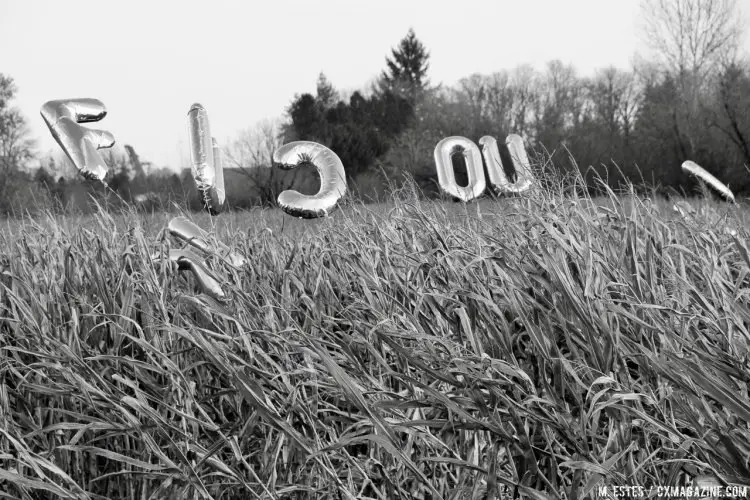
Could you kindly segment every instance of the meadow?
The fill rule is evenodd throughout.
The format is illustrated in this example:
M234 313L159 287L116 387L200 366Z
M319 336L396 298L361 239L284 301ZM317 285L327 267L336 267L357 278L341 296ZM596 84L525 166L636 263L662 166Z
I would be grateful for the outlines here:
M409 188L395 191L386 204L366 205L349 199L327 219L299 220L272 209L187 216L249 260L246 269L233 269L214 256L206 258L230 298L222 304L201 296L190 273L176 271L165 261L151 259L181 245L163 230L174 213L104 212L88 218L46 216L4 223L0 238L0 305L0 487L4 498L273 498L566 499L593 498L603 485L688 485L708 475L721 483L750 486L750 267L748 214L743 202L733 206L704 197L688 200L696 212L685 217L671 208L676 201L616 192L594 199L562 186L540 188L525 197L483 200L471 204L422 200Z

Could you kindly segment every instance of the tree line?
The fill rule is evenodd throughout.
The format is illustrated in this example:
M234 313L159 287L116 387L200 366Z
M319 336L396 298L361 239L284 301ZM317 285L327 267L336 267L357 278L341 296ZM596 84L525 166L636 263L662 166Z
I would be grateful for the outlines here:
M740 196L750 191L750 64L739 48L743 28L735 0L648 0L643 4L644 36L655 55L638 61L631 69L603 68L591 76L581 76L574 67L556 59L539 70L526 65L489 74L472 74L451 85L432 85L428 77L430 52L412 30L392 49L381 74L370 87L347 94L340 91L321 73L314 93L302 93L293 97L283 120L261 122L238 134L235 140L223 148L227 193L230 205L237 208L273 203L279 192L290 187L306 193L316 193L319 183L312 167L287 171L271 168L271 155L279 145L294 140L311 140L326 145L338 154L346 169L350 187L367 199L383 198L388 188L412 177L426 197L439 195L433 156L434 146L446 136L461 135L476 141L485 134L502 140L510 133L522 135L541 175L553 169L564 174L581 171L593 188L597 177L616 190L626 182L664 194L694 192L696 184L681 171L681 162L690 159L707 169ZM42 166L33 172L23 168L33 160L33 144L28 138L23 117L11 104L15 90L11 77L0 75L0 210L6 213L30 210L29 202L51 209L85 211L93 198L165 209L174 203L200 210L200 199L187 168L178 173L142 162L131 145L104 154L113 172L109 185L117 195L75 177L58 175L73 170L62 157L42 159ZM467 183L460 155L456 157L458 183Z

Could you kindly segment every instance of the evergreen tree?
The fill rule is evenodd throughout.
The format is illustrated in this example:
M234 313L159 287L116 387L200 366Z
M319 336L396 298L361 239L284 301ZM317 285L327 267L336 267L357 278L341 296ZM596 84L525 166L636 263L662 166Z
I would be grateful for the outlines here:
M320 72L317 83L317 101L324 110L334 108L339 100L339 94L327 78L324 73Z
M390 91L407 97L413 103L429 83L426 76L429 65L429 54L425 46L416 36L414 30L410 29L406 36L401 40L397 48L392 49L392 57L386 57L387 69L382 73L379 86L380 93Z
M297 95L287 110L291 123L284 131L284 136L285 142L297 140L309 140L324 143L325 131L325 118L318 100L312 94L306 93L301 95Z
M406 98L386 88L380 93L367 97L358 91L350 95L349 102L344 102L322 72L318 78L316 95L308 94L297 95L287 109L289 121L283 128L284 141L305 140L317 142L331 148L341 159L348 176L355 176L367 170L376 160L387 152L396 136L407 126L413 116L414 105Z

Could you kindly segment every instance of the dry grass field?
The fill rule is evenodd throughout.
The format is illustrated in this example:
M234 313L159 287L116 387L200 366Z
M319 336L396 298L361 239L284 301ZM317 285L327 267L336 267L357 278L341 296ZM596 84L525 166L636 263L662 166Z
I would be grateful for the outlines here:
M275 209L188 217L249 260L246 269L233 269L211 255L206 260L230 299L221 304L201 295L192 276L151 258L181 244L162 230L174 214L103 213L87 219L44 217L4 223L0 238L3 259L0 294L0 486L6 498L267 498L576 499L594 497L601 485L688 485L707 473L724 483L750 486L750 259L747 209L713 201L689 200L697 212L686 218L672 210L673 201L611 195L596 199L565 196L562 189L545 189L523 198L485 200L470 204L421 200L403 191L381 206L348 202L326 219L300 221Z

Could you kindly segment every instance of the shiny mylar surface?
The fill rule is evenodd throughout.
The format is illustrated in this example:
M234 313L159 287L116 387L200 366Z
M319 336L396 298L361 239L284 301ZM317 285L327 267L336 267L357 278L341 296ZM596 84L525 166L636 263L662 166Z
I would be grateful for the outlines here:
M197 187L203 198L204 205L211 214L217 214L222 211L225 201L225 194L222 164L218 147L211 135L209 120L205 109L201 104L197 103L192 105L188 113L188 128L190 145L192 174Z
M486 185L483 169L482 156L478 147L469 139L459 136L451 136L440 141L435 147L434 154L440 188L447 194L466 202L478 197L484 192ZM456 184L452 155L462 148L465 159L468 177L468 185L464 187Z
M276 150L273 155L273 163L284 169L291 169L308 162L313 164L317 169L320 176L320 191L315 195L305 195L293 190L283 191L278 197L278 205L288 214L303 218L314 218L328 215L335 207L337 203L346 192L347 186L344 168L340 158L328 148L320 144L309 141L296 141L284 145Z
M522 139L517 135L509 135L506 140L513 162L516 174L516 181L511 183L504 171L496 139L490 136L483 136L479 141L482 151L482 155L486 164L491 188L498 194L518 194L526 191L531 187L533 180Z
M202 259L189 249L172 249L169 253L169 260L177 265L179 270L188 270L193 274L202 292L211 297L218 300L225 300L225 295L219 282L202 262Z
M171 219L168 225L168 230L170 234L204 252L218 255L235 268L239 268L245 265L246 261L245 257L233 251L228 247L219 241L215 247L213 243L210 243L211 239L208 233L185 217L176 217Z
M105 106L100 100L89 98L79 98L77 99L53 100L45 103L41 108L41 114L53 137L83 177L90 180L97 180L104 182L109 169L98 150L104 148L112 147L116 141L109 131L91 129L81 126L80 123L94 122L103 119L107 113Z
M534 183L534 177L531 171L530 162L524 144L522 137L516 134L511 134L506 137L506 142L514 167L516 174L516 193L527 189Z
M693 161L688 160L682 163L682 169L686 172L693 175L705 184L710 187L718 194L728 201L733 203L735 202L735 198L731 190L714 176Z
M215 202L223 209L226 199L226 194L224 181L222 155L216 140L212 136L212 148L214 161L215 181L215 195L210 196L215 196L216 200Z

